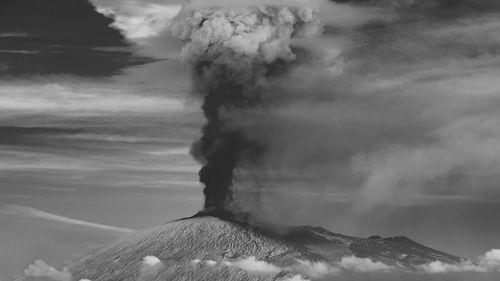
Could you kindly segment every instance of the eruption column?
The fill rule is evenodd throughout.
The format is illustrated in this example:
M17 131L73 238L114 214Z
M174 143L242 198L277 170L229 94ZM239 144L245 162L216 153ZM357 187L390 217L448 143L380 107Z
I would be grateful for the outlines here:
M192 68L194 92L204 99L202 108L207 121L202 131L203 135L192 147L192 155L205 166L200 171L200 180L205 186L205 210L229 211L233 200L232 190L235 170L243 165L257 161L265 149L264 145L250 140L240 131L233 126L228 126L229 122L234 123L238 120L230 120L231 113L240 113L263 106L261 95L266 86L266 81L282 69L278 65L286 65L296 58L290 46L293 37L303 37L318 34L321 28L314 9L299 5L289 6L251 6L235 7L198 5L186 2L180 15L172 26L173 35L185 42L182 52L183 59Z

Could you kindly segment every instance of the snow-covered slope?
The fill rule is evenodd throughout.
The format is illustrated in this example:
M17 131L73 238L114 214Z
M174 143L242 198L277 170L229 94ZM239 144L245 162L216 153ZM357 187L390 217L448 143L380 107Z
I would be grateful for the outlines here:
M298 261L319 262L323 264L334 264L340 262L343 257L354 256L361 258L369 258L375 262L379 261L385 264L411 270L417 266L437 260L448 263L459 262L459 258L424 246L404 237L385 238L375 237L364 239L335 234L321 228L303 227L253 227L249 225L207 216L175 221L153 229L136 233L81 259L69 267L74 276L74 280L87 279L96 281L113 280L246 280L275 280L293 270ZM246 270L240 266L232 266L245 259L252 261L255 272ZM157 264L144 263L143 257L152 256L160 259Z

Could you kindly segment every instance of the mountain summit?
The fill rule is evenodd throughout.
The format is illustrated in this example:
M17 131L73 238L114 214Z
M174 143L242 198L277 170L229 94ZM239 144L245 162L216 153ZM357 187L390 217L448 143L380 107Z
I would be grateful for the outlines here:
M86 256L69 267L75 280L88 279L96 281L113 280L191 280L279 280L284 277L299 274L305 278L312 278L299 269L309 264L311 268L318 267L325 271L328 266L338 264L347 258L356 259L376 265L410 271L415 270L418 266L436 261L447 263L456 263L462 261L458 257L423 246L405 237L384 238L376 236L368 238L358 238L332 233L322 228L312 227L292 227L256 226L209 216L200 216L168 223L156 228L136 233Z

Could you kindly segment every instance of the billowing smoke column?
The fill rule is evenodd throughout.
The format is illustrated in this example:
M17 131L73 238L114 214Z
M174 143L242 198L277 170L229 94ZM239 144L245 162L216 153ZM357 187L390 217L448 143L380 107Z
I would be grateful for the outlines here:
M192 155L205 166L200 171L200 180L205 186L205 210L231 211L230 207L233 197L232 192L235 169L246 163L256 163L265 147L260 144L250 140L241 132L228 126L230 112L242 112L262 105L261 95L269 78L276 75L296 58L291 48L292 38L309 36L319 33L321 27L315 10L301 5L282 6L276 1L271 5L252 6L247 4L237 5L239 1L221 3L217 6L210 5L211 1L205 1L204 5L186 2L180 16L172 25L173 35L185 42L181 57L192 67L194 89L195 93L205 99L202 108L208 124L202 130L203 136L192 146Z

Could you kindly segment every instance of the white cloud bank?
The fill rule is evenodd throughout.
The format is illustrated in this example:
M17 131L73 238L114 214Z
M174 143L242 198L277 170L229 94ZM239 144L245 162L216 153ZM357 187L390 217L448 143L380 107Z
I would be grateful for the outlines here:
M43 260L39 259L25 269L24 274L25 277L40 278L48 279L56 281L72 281L73 277L71 273L65 268L61 271L59 271L55 268L46 264ZM92 281L89 279L80 279L80 281ZM0 281L4 281L1 278ZM22 280L24 279L19 279Z
M43 278L47 278L51 280L58 281L72 281L72 274L65 268L61 271L56 270L55 268L48 265L42 260L38 260L33 264L29 265L27 269L24 271L25 277Z
M480 257L479 260L479 264L484 267L491 271L496 271L500 272L500 249L493 249L485 254L485 255Z
M402 269L398 270L397 266L393 266L367 258L361 258L353 256L348 256L342 258L339 262L332 264L321 262L315 262L303 260L297 260L293 266L282 267L260 260L255 257L250 257L233 261L226 261L218 262L211 260L204 261L197 259L191 261L192 264L203 264L210 266L220 265L239 268L253 274L268 274L289 273L289 274L276 280L285 281L302 281L337 276L343 273L357 273L361 274L370 273L405 273ZM418 269L421 273L428 274L463 273L489 273L500 272L500 250L494 249L477 258L476 261L465 260L458 264L448 264L438 261L433 262L425 265L419 266Z
M355 272L386 272L390 271L394 269L394 267L385 264L381 262L377 262L372 260L368 258L360 258L353 256L344 257L339 264L340 268L350 271Z
M461 272L500 272L500 249L494 249L481 256L474 262L468 260L462 262L458 264L448 264L437 261L420 267L421 270L427 273L436 274L444 273Z
M281 272L289 272L294 274L278 279L283 281L310 280L306 278L322 278L326 276L332 276L340 274L343 271L356 272L360 272L364 273L369 272L386 272L390 271L394 268L381 262L375 262L368 258L360 258L353 256L344 257L339 263L334 264L330 264L323 262L317 262L302 260L296 260L296 264L285 267L281 267L265 261L259 260L255 257L252 256L234 261L229 261L225 260L220 263L212 260L203 261L199 259L195 259L190 262L193 264L200 264L202 263L208 266L214 266L218 264L226 266L239 268L253 274L277 274Z
M283 270L279 267L264 261L260 261L258 260L254 257L248 257L250 258L240 260L233 263L231 265L235 266L252 273L278 273Z
M190 264L212 267L219 265L230 267L236 267L246 271L252 274L275 275L285 273L286 275L278 278L279 281L307 281L337 276L344 273L348 274L351 273L359 274L372 273L404 273L404 271L398 271L396 267L366 258L360 258L353 256L348 256L342 258L339 262L332 264L321 262L316 262L301 260L297 260L295 264L290 266L281 267L265 261L259 260L255 257L249 257L233 261L222 261L194 259ZM493 273L500 272L500 249L494 249L477 258L476 262L465 260L458 264L448 264L437 261L418 267L421 273L433 275L436 274L459 273ZM42 260L37 260L34 264L30 265L25 271L25 277L46 278L56 281L72 281L72 274L65 268L60 271L48 265ZM151 275L157 273L160 268L164 265L160 259L154 256L143 257L140 276ZM91 281L86 278L79 281Z
M144 3L126 2L126 4L119 7L98 8L98 12L114 18L113 28L114 27L121 30L128 39L135 40L157 36L163 32L169 25L170 20L177 15L180 10L180 5L168 4L164 5L156 3Z
M289 276L278 279L277 281L310 281L310 279L305 278L299 274L291 276Z

